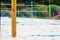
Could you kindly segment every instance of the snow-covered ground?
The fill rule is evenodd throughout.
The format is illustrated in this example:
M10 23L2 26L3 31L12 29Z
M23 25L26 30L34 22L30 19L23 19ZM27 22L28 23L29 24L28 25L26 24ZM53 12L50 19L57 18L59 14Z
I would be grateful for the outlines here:
M60 36L57 35L60 35L60 20L52 20L46 19L42 19L28 18L18 18L17 16L16 20L17 18L17 23L15 24L17 24L16 28L17 30L17 34L16 38L11 37L11 26L12 22L11 24L11 18L5 17L1 17L1 25L0 23L1 27L1 35L0 39L3 40L54 40L52 39L56 40L60 40ZM51 37L51 35L54 35L54 37ZM43 35L48 35L46 36L42 36ZM40 34L41 36L39 36Z

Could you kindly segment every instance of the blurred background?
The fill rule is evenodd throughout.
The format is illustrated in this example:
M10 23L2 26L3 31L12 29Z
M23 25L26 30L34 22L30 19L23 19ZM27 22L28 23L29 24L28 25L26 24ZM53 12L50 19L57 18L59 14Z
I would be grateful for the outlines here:
M16 9L17 7L16 16L19 17L27 18L25 17L30 18L38 18L42 19L40 18L47 19L51 19L55 16L59 14L58 13L60 14L60 0L17 0L16 4L17 3ZM1 4L0 9L1 7L0 17L11 17L11 0L1 0ZM57 19L60 19L60 15L59 18Z

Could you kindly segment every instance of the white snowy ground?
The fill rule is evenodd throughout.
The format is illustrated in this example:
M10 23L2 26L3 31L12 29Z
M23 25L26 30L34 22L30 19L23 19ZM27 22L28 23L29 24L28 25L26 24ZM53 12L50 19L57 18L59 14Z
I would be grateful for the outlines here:
M60 20L54 20L44 19L40 19L26 18L18 18L17 16L17 22L20 22L18 23L17 24L17 28L16 26L17 30L17 34L16 38L11 37L11 18L5 17L1 17L1 25L0 23L1 27L1 33L0 40L60 40L60 36L56 36L56 35L60 35ZM40 35L49 35L47 36L38 36ZM54 37L49 36L51 35L54 35Z

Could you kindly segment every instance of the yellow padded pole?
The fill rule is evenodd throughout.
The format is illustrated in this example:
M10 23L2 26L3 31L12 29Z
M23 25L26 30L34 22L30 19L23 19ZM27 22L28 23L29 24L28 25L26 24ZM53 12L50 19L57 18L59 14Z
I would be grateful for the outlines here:
M12 10L11 8L12 14L12 37L16 37L16 0L11 0L12 4L11 3Z

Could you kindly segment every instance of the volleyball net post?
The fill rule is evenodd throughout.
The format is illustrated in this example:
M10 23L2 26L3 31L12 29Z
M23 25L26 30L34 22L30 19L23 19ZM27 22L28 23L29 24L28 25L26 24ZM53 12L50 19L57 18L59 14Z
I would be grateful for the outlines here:
M16 0L11 0L12 4L11 5L12 8L11 9L12 15L11 13L12 17L12 37L16 37Z

